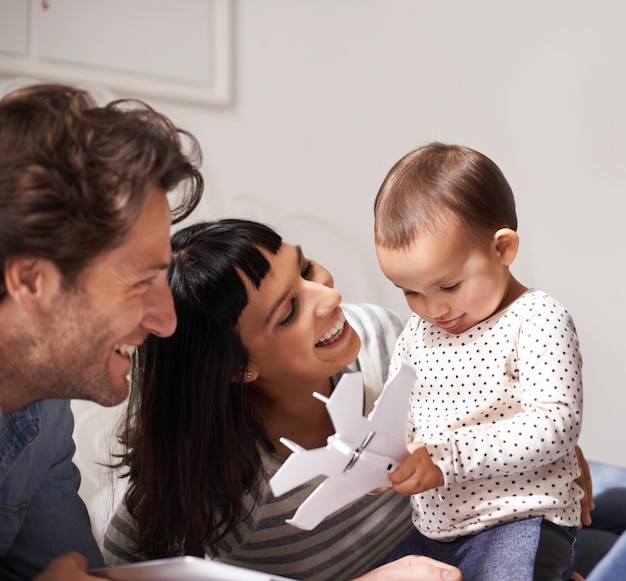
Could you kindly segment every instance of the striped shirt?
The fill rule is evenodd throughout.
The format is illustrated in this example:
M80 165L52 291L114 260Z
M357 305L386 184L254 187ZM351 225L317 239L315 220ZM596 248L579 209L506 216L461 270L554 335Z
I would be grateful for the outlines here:
M249 514L224 540L216 558L227 563L302 580L329 580L338 581L352 579L375 567L412 529L410 508L408 498L391 491L380 495L366 495L336 512L310 531L301 530L285 522L323 479L318 478L277 498L273 496L268 482L284 462L282 458L261 448L263 476L258 491L246 495L243 514ZM365 389L365 414L369 413L386 380L390 357L403 324L395 315L377 306L369 304L352 305L344 304L342 308L348 321L363 341L358 359L332 379L336 382L343 373L359 370L363 373ZM103 550L105 561L110 565L141 560L141 556L133 553L133 525L123 503L118 509L106 533Z

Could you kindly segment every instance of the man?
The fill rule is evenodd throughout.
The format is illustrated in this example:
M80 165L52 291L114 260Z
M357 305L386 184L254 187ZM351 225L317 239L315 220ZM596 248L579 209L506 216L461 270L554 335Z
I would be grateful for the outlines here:
M87 574L88 568L104 566L92 534L87 512L77 493L80 476L72 461L74 449L69 398L89 399L108 406L119 404L127 395L132 350L150 333L163 337L173 333L177 322L165 275L170 261L169 224L186 218L199 202L203 184L197 165L201 156L195 139L143 103L116 103L100 108L85 91L58 85L37 85L12 92L0 102L0 579L7 581L36 578L40 581L84 581L97 579ZM363 577L361 581L460 580L459 570L423 557L410 556L380 568ZM165 194L176 189L178 203L171 213Z
M74 550L88 558L90 568L104 565L91 531L87 512L77 493L81 475L71 461L74 451L69 398L89 399L111 407L127 397L132 350L150 333L164 337L175 331L176 319L166 276L171 254L169 235L172 219L166 193L176 188L182 190L172 214L177 221L189 215L200 200L203 182L196 163L201 159L195 139L143 104L118 103L99 108L85 91L56 85L38 85L13 92L0 101L0 402L0 579L31 579L57 557ZM87 565L72 558L65 563L78 562L83 572Z

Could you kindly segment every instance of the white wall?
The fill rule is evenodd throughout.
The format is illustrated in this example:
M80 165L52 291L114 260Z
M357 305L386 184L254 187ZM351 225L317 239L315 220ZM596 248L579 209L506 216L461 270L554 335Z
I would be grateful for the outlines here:
M625 378L621 362L626 353L626 289L624 285L624 193L626 189L626 53L624 29L626 6L619 1L537 0L516 3L487 0L433 2L426 0L239 0L236 21L236 103L227 111L164 105L177 121L194 130L203 144L208 191L202 215L211 216L245 210L276 225L290 221L287 215L296 212L334 225L331 244L321 236L305 240L305 251L330 263L347 300L372 300L403 310L403 298L378 275L372 244L372 202L380 182L393 163L414 146L433 139L467 144L489 155L505 172L517 196L522 246L514 271L524 284L546 290L567 305L576 320L584 356L585 416L581 443L589 458L626 465ZM367 286L351 285L352 277L341 279L343 259L356 248L362 251L364 267L376 276ZM297 227L289 241L302 242Z
M329 265L346 300L379 302L406 314L403 298L378 272L372 244L372 203L379 184L392 164L411 148L431 140L462 143L484 152L500 165L517 195L522 249L513 271L524 284L548 291L568 306L576 321L582 345L586 399L582 445L589 458L626 465L625 434L626 382L620 361L625 352L626 297L622 235L626 178L626 102L624 26L626 7L618 0L529 0L525 2L398 0L235 0L235 102L227 108L200 107L151 98L150 102L197 135L204 150L207 190L203 204L193 218L244 214L276 225L289 241L303 244L305 252Z

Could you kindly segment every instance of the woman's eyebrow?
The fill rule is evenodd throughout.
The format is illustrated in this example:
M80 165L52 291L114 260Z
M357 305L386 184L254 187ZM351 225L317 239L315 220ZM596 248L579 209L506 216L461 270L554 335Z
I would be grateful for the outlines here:
M289 289L285 292L284 292L272 306L269 311L263 323L263 328L267 327L270 321L280 306L286 299L290 291Z
M267 326L272 318L283 302L284 302L291 291L291 289L287 289L274 303L270 309L263 323L263 329ZM300 267L304 259L304 256L300 245L296 245L296 253L298 272L300 269Z

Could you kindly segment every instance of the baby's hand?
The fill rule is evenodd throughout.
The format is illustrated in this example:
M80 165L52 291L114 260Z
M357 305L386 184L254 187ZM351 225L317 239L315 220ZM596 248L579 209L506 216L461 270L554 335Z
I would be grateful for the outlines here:
M428 451L423 442L415 442L408 445L408 449L411 454L406 460L404 460L397 470L389 475L392 486L397 492L406 495L418 494L427 490L443 485L444 481L443 473L433 462Z

